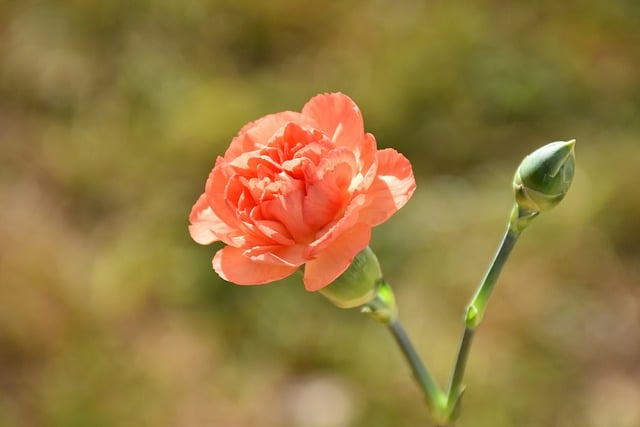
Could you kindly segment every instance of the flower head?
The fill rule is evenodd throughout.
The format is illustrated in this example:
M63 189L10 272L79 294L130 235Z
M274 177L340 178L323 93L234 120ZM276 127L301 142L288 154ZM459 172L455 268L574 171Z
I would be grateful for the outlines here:
M372 227L385 221L406 203L415 189L415 182L409 161L393 149L378 150L374 136L365 132L359 107L348 97L340 93L316 95L305 105L300 113L289 111L268 115L244 126L232 141L224 156L217 159L206 183L204 192L195 203L191 213L189 231L194 241L205 245L219 240L226 244L213 258L213 268L224 279L240 285L264 284L287 277L304 264L304 282L307 290L316 291L328 285L348 268L355 256L369 244Z

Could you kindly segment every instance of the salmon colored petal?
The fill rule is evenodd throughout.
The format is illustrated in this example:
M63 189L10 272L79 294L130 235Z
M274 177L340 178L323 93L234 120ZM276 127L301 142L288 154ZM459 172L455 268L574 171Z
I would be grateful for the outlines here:
M359 219L359 213L367 199L363 194L355 197L347 207L343 215L340 219L330 226L321 231L316 237L315 241L309 244L304 254L305 258L312 259L316 257L319 253L327 248L335 240L355 226Z
M265 241L271 241L275 244L286 245L291 245L295 243L285 226L281 223L277 221L265 220L256 220L252 222L256 226L256 230L264 236Z
M268 201L263 202L261 206L265 216L278 220L284 225L294 240L299 242L308 239L312 229L305 223L303 215L303 202L305 194L305 190L301 188L280 196Z
M333 93L314 96L310 101L306 103L302 110L302 115L311 118L316 124L315 126L326 134L337 146L341 146L349 148L355 151L357 147L364 135L364 128L362 116L359 108L349 97L341 93Z
M250 152L265 146L274 135L288 123L293 122L299 123L308 121L299 113L291 111L285 111L274 114L270 114L259 119L244 126L232 141L225 154L224 158L228 161L232 160L243 153Z
M216 215L225 223L234 228L238 228L239 223L236 214L229 204L226 192L230 177L228 170L227 164L223 159L219 157L214 168L209 175L205 187L205 192L209 204Z
M242 201L245 195L245 188L241 181L241 177L233 174L228 165L222 158L219 158L207 181L205 192L208 202L216 216L217 216L232 229L235 230L232 242L225 240L225 243L230 244L236 247L243 247L252 242L263 243L265 240L264 235L255 225L252 218L248 216L247 212L238 209L237 203Z
M321 252L316 259L307 262L305 268L304 275L304 279L305 288L309 291L316 291L328 285L332 282L349 267L355 256L369 244L371 236L371 227L364 224L358 224L356 227L338 237L335 241Z
M206 245L214 242L220 240L219 234L227 234L234 231L217 217L209 205L205 194L202 194L196 202L193 207L189 217L190 223L189 228L189 232L194 241L200 244Z
M377 155L377 147L375 138L371 133L367 133L360 146L360 168L363 176L362 181L357 190L364 189L368 189L371 185L375 178L377 171L378 158Z
M358 161L352 151L346 148L341 147L332 150L325 154L319 163L316 172L321 180L324 178L323 174L333 170L338 165L343 165L348 166L350 173L344 177L347 185L351 178L358 170Z
M265 246L252 248L245 251L244 255L253 261L262 263L266 263L276 265L284 265L298 267L307 261L303 256L305 245L299 244L301 245L285 246L279 246L275 245L271 246Z
M363 209L360 215L360 220L367 223L372 226L378 225L386 220L404 205L412 195L415 189L416 185L410 162L401 154L391 148L378 151L378 165L376 178L367 192L367 207Z
M213 267L220 277L227 281L240 285L260 285L279 280L288 276L295 272L298 267L292 266L268 264L253 261L243 255L244 250L242 249L227 246L216 253L213 259Z
M315 176L309 178L307 185L307 193L305 197L303 210L305 222L310 225L319 228L324 226L335 219L336 215L347 206L351 198L349 191L350 185L357 170L356 159L351 151L344 149L336 149L327 154L315 171Z

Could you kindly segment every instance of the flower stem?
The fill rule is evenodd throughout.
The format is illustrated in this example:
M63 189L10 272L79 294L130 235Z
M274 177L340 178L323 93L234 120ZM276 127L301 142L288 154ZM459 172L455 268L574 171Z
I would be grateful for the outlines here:
M464 319L465 323L454 368L451 375L447 396L447 410L448 418L451 422L457 418L459 411L460 400L464 392L464 388L462 384L468 357L475 332L482 320L487 307L489 298L496 283L500 273L521 233L528 224L532 216L527 212L523 213L515 206L511 216L509 225L495 256L484 277L467 307Z
M421 387L425 395L428 408L433 417L437 419L446 406L446 397L445 395L424 365L416 351L398 318L394 318L388 325L388 327L405 357L412 370L414 377Z
M467 307L467 311L465 317L465 324L471 328L475 329L481 322L487 307L489 298L505 263L519 237L521 232L513 229L509 227L505 234L498 250L494 258L481 283L477 289L471 301Z
M462 386L462 382L471 345L474 337L475 329L470 328L465 326L461 340L454 369L452 374L448 391L447 402L447 411L450 415L450 418L455 419L458 415L460 400L464 392L464 387Z

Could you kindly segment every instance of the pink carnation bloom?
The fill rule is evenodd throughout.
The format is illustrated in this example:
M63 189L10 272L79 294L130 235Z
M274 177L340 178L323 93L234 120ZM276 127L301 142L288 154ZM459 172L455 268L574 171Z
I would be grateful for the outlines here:
M244 126L233 140L224 157L218 157L206 183L205 190L191 210L189 231L192 238L201 245L221 241L227 245L216 253L213 259L213 268L223 279L241 285L263 284L287 277L304 264L304 283L307 290L315 291L328 285L347 269L355 255L369 245L372 227L385 221L408 201L416 186L409 160L392 149L377 150L374 135L364 132L363 120L359 108L349 97L340 93L316 95L303 108L301 113L289 111L268 115Z

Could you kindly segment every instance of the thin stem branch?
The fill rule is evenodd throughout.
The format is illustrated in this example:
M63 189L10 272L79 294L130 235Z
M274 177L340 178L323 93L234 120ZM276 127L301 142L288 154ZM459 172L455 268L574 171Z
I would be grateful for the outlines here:
M398 318L388 323L388 327L405 357L409 365L416 380L419 384L424 392L430 412L434 416L441 412L446 404L446 397L445 395L424 365L411 342Z
M447 413L450 421L455 419L459 410L460 399L464 390L462 383L470 350L475 332L482 320L487 307L489 298L501 271L509 256L522 230L515 227L510 223L493 260L467 308L465 316L465 325L461 339L455 364L451 376L447 396Z
M448 391L447 402L447 409L450 414L457 410L456 406L459 404L459 400L463 391L462 382L466 367L468 357L475 331L476 330L466 327L465 328L460 343L455 365L452 374Z
M497 281L499 275L521 233L510 226L505 233L497 252L481 283L477 289L467 309L466 323L475 329L480 323L486 310L488 300Z

